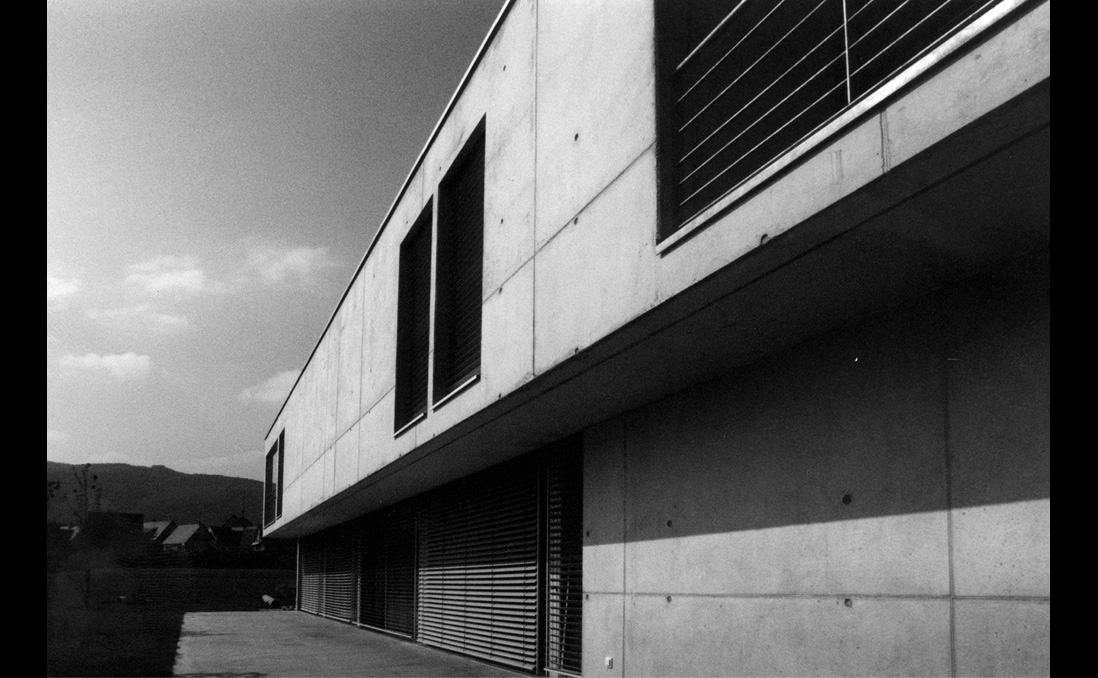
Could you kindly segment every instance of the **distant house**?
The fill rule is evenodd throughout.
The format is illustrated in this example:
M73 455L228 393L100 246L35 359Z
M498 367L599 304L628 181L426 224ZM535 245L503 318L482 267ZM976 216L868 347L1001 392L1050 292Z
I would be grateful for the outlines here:
M245 517L232 514L223 524L221 527L234 530L241 530L253 526L253 523Z
M251 522L245 517L233 514L220 526L211 527L219 547L229 549L250 548L255 538L254 532L255 528ZM250 529L253 533L249 539L246 534Z
M162 545L165 552L170 553L184 552L189 553L200 553L208 551L215 546L215 536L208 527L200 523L186 524L177 526L164 540Z
M241 532L240 544L242 548L254 548L258 551L262 544L260 531L258 526L245 527Z
M167 537L176 529L177 525L174 520L149 521L144 522L143 527L144 534L148 540L158 545L162 544Z

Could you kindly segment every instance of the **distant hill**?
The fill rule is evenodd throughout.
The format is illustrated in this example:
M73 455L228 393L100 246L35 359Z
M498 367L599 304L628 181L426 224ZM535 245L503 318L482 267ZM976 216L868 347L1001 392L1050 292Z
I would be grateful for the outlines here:
M201 522L211 525L220 525L232 514L240 514L243 497L245 516L256 525L262 521L262 483L255 480L217 475L182 473L160 465L149 467L111 463L91 465L91 472L98 476L97 485L102 488L101 510L143 513L146 520L173 519L179 524ZM65 523L74 522L71 500L76 485L68 464L47 461L47 481L58 481L62 483L61 489L49 505L47 520Z

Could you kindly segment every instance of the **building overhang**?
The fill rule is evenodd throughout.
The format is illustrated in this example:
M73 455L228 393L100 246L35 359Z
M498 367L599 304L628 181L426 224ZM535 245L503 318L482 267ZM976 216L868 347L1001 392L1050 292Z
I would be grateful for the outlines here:
M1050 247L1050 79L1046 79L858 190L673 297L351 487L279 527L271 537L299 537L335 525L506 460L697 383L707 381L809 338L919 297L1001 262Z

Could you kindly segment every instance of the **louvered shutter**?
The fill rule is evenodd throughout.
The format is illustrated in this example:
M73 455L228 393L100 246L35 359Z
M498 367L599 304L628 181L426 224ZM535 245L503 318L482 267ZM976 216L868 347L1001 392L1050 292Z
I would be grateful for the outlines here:
M534 671L537 665L538 625L538 469L530 464L482 474L449 487L429 498L421 507L418 588L419 597L417 638L424 643Z
M436 393L442 397L477 372L480 365L482 281L483 261L484 159L484 135L482 127L469 141L461 156L440 187L440 212L436 328Z
M325 561L323 591L321 614L330 617L346 621L353 620L355 609L354 595L355 591L354 560L355 542L353 530L343 527L325 532Z
M577 675L581 673L583 583L582 576L582 523L583 519L582 450L577 441L551 454L548 462L547 479L546 569L547 573L546 668Z
M276 518L281 518L283 510L284 478L284 471L286 451L285 440L285 430L282 430L279 435L278 442L278 454L277 475L276 496Z
M431 208L430 203L425 209L417 224L401 246L400 255L397 349L396 402L396 427L401 427L426 410L428 393L428 375L430 323L431 245Z
M277 498L277 488L275 474L279 467L276 458L278 451L278 444L277 441L267 454L265 460L264 504L263 509L264 527L268 526L276 520Z
M324 570L324 544L321 538L314 536L300 540L300 610L320 615Z
M363 524L360 558L360 594L359 623L409 637L414 633L416 543L414 514L410 509L405 508L386 512L377 517L372 517Z

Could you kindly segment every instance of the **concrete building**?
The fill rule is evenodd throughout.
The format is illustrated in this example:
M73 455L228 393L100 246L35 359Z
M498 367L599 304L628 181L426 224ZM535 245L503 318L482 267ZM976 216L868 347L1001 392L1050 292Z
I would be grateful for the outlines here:
M507 2L400 191L266 437L265 536L298 539L299 608L536 673L623 675L1018 675L1050 672L1050 2L743 2Z

